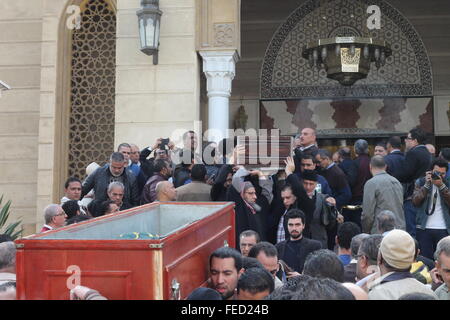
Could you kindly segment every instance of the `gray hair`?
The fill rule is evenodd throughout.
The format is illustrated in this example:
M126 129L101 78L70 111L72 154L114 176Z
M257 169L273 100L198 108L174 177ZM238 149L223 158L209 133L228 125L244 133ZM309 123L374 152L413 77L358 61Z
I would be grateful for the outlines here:
M320 149L319 148L318 153L321 159L327 158L331 160L332 159L332 155L331 152L325 149Z
M369 152L368 147L368 143L367 141L363 139L360 139L355 142L354 147L355 153L359 155L362 154L368 154Z
M378 230L382 233L395 229L395 224L396 220L395 216L393 212L389 210L382 210L376 217L377 224L378 226Z
M58 213L58 211L61 206L57 204L49 204L44 210L44 215L45 223L47 224L51 222L53 217L57 215Z
M16 248L14 242L10 241L0 243L0 270L11 267L15 267L16 257Z
M125 160L124 155L122 153L118 152L113 152L110 157L110 162L124 162Z
M358 254L359 248L363 240L364 239L370 236L370 235L365 233L361 233L353 237L351 241L351 254L352 258L356 259Z
M361 243L359 250L359 252L367 257L369 265L376 265L377 263L378 254L380 245L383 238L383 236L379 234L373 234L368 237L364 238Z
M379 156L381 155L376 155L371 158L370 165L373 167L371 168L380 169L385 169L386 165L384 158L385 157Z
M124 184L118 181L115 181L111 182L108 186L107 193L111 192L111 190L117 187L122 188L120 189L125 190L125 188Z
M162 191L163 193L163 191L168 183L171 183L168 181L161 181L157 183L155 189L156 194L159 195Z
M239 239L241 239L243 237L249 237L254 236L255 238L257 243L261 242L260 241L260 236L256 231L252 230L246 230L240 233Z
M450 257L450 236L447 236L443 238L438 242L434 256L435 260L438 261L440 260L440 256L443 252L446 256Z

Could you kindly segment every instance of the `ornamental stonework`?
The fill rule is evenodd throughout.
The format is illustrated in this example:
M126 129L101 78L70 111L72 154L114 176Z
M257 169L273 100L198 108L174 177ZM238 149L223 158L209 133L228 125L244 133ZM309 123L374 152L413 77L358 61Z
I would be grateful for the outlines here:
M324 1L308 0L290 15L273 36L265 55L261 76L261 99L290 99L306 97L365 97L388 96L432 96L432 79L431 64L424 45L420 37L411 24L398 10L383 0L334 0ZM311 68L308 62L302 56L302 48L308 43L320 39L337 36L356 36L371 37L385 41L391 45L392 51L392 56L388 57L385 66L377 70L373 63L366 79L359 80L355 85L349 87L343 86L334 80L328 79L324 69ZM367 25L368 15L366 11L369 5L378 5L381 10L381 29L368 30Z
M84 179L86 166L92 162L96 162L101 165L107 161L114 147L115 95L115 67L116 45L116 18L115 14L104 0L90 0L81 15L81 28L73 31L72 42L71 103L69 130L69 164L68 175Z
M234 43L235 39L235 28L234 24L214 24L214 46L217 47L232 47Z

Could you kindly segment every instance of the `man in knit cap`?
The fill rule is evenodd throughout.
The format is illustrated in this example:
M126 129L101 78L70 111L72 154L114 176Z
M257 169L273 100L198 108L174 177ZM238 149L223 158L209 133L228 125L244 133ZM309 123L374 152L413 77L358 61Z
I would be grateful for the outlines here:
M414 239L406 232L402 230L393 230L384 237L380 245L377 264L380 270L381 277L375 280L370 287L369 296L369 300L396 300L405 294L414 293L422 293L427 294L436 298L435 294L430 288L416 280L409 271L414 260L415 252L415 246Z

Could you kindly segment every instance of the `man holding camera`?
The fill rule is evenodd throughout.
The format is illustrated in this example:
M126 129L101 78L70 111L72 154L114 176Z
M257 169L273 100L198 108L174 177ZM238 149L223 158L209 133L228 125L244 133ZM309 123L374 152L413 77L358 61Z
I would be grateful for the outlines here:
M438 242L443 238L449 235L450 231L450 214L449 210L450 204L450 192L448 186L448 182L445 178L448 168L448 164L446 160L437 158L432 165L432 171L425 172L425 177L421 178L416 181L414 193L412 199L412 203L417 208L416 223L417 227L416 232L421 254L426 257L432 259Z

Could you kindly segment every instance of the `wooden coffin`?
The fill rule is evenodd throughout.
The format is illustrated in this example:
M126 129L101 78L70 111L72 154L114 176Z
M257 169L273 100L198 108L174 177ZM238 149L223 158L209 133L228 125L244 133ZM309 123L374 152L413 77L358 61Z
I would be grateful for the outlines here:
M169 202L165 203L154 203L125 211L97 218L44 233L30 236L16 241L17 251L16 265L17 273L17 299L48 299L52 300L69 299L69 287L77 283L97 290L108 299L150 299L155 300L166 299L183 299L195 288L204 285L208 278L208 257L214 250L227 244L231 247L235 247L234 203L196 203ZM139 235L140 239L129 239L135 235Z
M272 168L277 169L285 167L285 162L286 158L292 155L293 145L293 138L289 136L238 136L237 145L245 147L245 154L238 155L237 160L237 164L246 166L248 168Z

